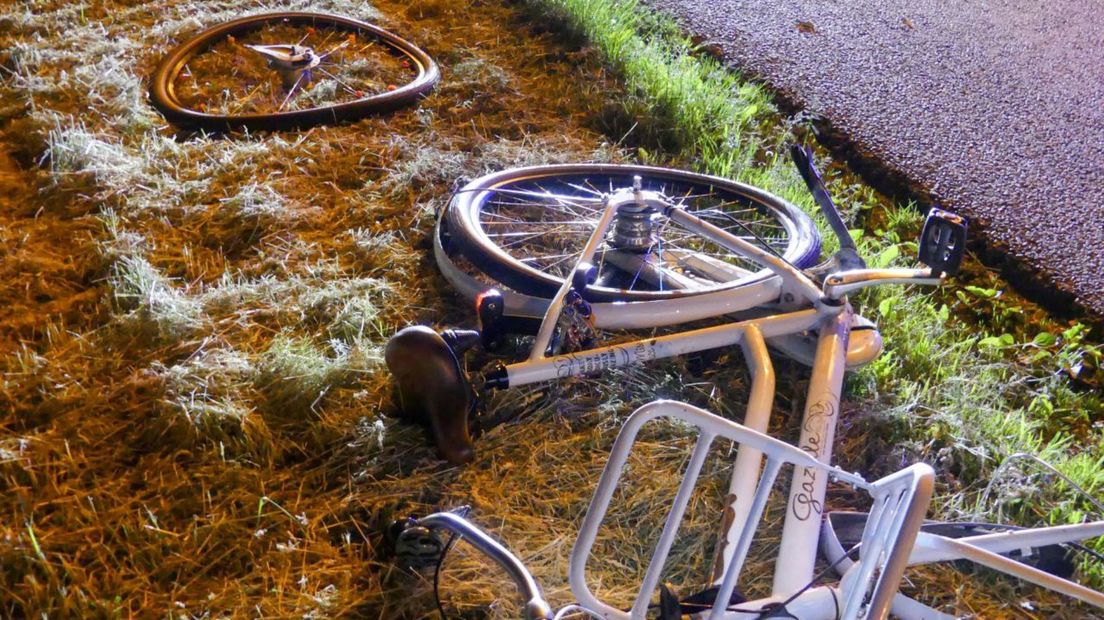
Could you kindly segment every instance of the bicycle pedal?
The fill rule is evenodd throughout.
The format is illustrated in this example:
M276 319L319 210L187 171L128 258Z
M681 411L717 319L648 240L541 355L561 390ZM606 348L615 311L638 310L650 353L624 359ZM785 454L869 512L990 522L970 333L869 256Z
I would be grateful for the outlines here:
M967 222L965 218L937 208L932 208L927 215L919 243L919 260L931 268L933 278L944 274L952 276L958 272L964 255L967 232Z

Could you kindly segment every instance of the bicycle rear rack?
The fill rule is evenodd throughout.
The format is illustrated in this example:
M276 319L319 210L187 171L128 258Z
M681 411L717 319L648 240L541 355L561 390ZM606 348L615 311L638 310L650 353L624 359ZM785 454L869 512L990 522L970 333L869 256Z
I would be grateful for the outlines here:
M709 449L719 436L743 448L761 451L765 458L748 517L723 572L723 577L711 610L703 616L713 620L749 617L748 613L728 609L739 575L778 474L785 465L822 470L831 478L865 491L872 499L870 516L861 538L862 557L843 575L838 586L811 588L786 606L797 617L821 611L835 599L840 603L840 619L886 617L931 497L934 475L930 466L920 463L873 482L819 462L800 449L687 404L671 401L657 401L639 408L628 418L615 442L582 525L570 560L569 579L573 593L582 606L615 619L644 619ZM697 441L632 607L628 612L600 601L588 588L585 569L595 540L638 433L646 423L660 417L675 419L697 429ZM785 601L780 597L744 603L741 608L751 609Z

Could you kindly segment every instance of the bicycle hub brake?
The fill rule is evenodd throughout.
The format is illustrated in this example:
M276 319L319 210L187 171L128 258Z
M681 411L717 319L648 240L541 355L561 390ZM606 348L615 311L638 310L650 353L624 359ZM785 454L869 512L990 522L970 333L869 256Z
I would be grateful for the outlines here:
M624 251L640 253L646 252L653 246L657 216L668 203L664 196L658 192L642 190L640 178L636 177L632 188L621 189L613 193L608 199L615 205L616 211L610 242L613 247Z

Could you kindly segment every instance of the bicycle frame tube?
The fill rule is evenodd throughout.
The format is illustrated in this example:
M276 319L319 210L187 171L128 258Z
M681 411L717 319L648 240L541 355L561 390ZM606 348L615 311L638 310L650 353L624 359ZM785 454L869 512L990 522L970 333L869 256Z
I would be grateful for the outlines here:
M822 295L820 289L799 269L777 256L689 213L683 209L671 206L664 213L669 219L733 252L737 253L763 265L780 276L783 282L783 290L792 290L794 294L800 296L815 306L819 305Z
M508 387L610 370L616 368L642 364L654 360L737 344L744 339L745 329L754 328L765 338L804 331L815 328L823 319L821 311L810 309L784 314L634 341L511 364L505 367Z
M730 565L738 538L745 527L762 461L762 453L749 445L738 451L726 497L721 530L716 549L713 572L714 585L720 585L724 575L725 567ZM751 380L748 406L743 423L747 428L766 434L775 393L775 374L762 332L754 325L750 325L744 332L741 344Z
M843 380L846 367L846 356L852 316L850 306L845 304L842 312L828 319L821 325L812 375L808 392L798 447L821 463L830 463ZM773 583L773 593L792 592L812 580L827 483L826 474L813 468L797 467L794 472Z

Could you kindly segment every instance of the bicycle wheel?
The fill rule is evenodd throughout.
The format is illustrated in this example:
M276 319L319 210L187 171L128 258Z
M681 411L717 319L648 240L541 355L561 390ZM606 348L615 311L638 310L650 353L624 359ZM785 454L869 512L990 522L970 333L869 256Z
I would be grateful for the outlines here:
M641 187L723 229L771 251L800 268L811 266L819 257L820 239L810 218L789 203L769 193L741 183L684 171L633 165L576 164L533 167L503 171L474 180L455 194L444 215L444 231L454 249L489 277L521 293L549 298L557 291L592 232L609 195L633 186L635 176L641 177ZM586 292L595 301L639 301L668 299L742 287L774 276L772 272L744 257L696 235L654 212L615 226L596 254L597 280ZM631 249L617 240L628 230L633 237Z
M149 94L151 102L169 121L184 128L222 131L237 129L276 130L353 120L409 103L429 92L440 77L437 65L424 51L401 38L374 25L344 17L306 12L281 12L244 17L204 30L171 51L153 72Z

